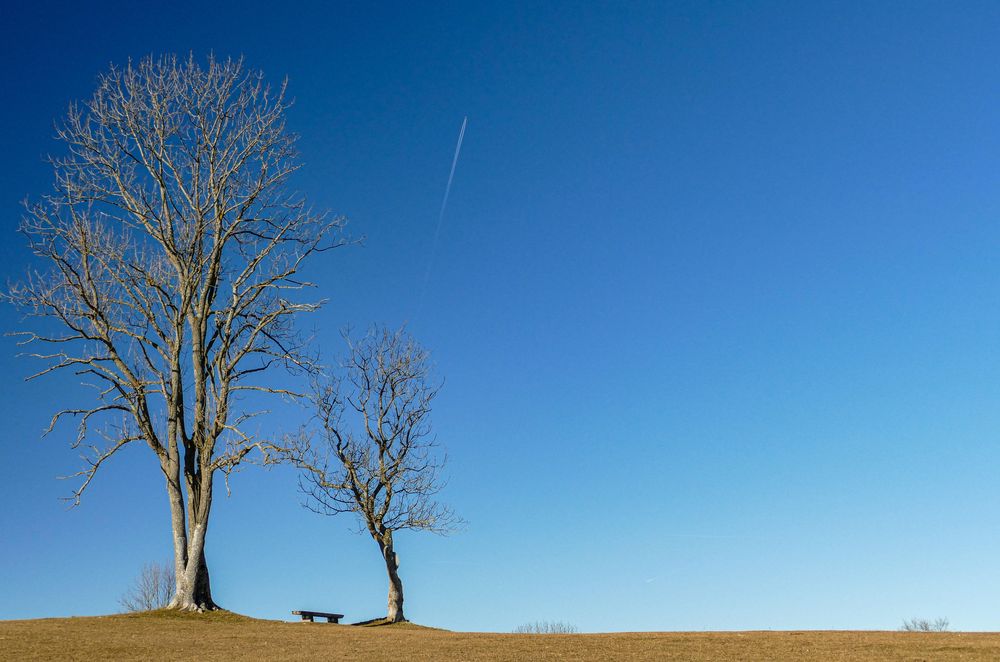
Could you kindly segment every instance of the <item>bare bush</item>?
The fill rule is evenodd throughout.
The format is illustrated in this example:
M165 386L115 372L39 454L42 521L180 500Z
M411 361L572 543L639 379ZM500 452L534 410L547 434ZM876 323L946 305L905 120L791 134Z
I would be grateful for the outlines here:
M532 623L522 624L513 629L513 633L518 634L574 634L578 632L577 626L561 621L537 621Z
M933 621L925 619L913 618L908 620L904 620L900 630L906 632L944 632L949 630L949 620L946 618L938 618Z
M175 583L175 573L173 564L167 563L146 563L128 591L119 598L119 603L126 612L140 612L166 608L169 604L174 595Z

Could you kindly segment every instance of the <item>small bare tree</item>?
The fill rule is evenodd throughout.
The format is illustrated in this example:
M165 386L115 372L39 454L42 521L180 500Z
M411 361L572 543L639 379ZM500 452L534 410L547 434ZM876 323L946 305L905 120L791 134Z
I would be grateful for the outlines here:
M535 621L537 622L523 624L514 628L513 633L516 634L575 634L579 631L576 626L572 624L560 621Z
M945 632L949 630L950 623L948 619L942 617L932 621L927 619L915 618L904 620L900 630L904 632Z
M310 435L304 431L296 446L299 450L296 461L304 471L301 487L307 495L307 507L324 514L357 513L361 527L369 532L384 559L389 582L387 622L404 621L402 582L399 575L399 556L395 550L394 533L407 528L447 534L462 522L450 509L433 499L443 485L440 474L445 458L437 454L429 419L432 403L440 386L431 382L429 353L402 330L394 332L376 325L359 342L352 342L348 333L343 334L350 348L342 367L344 376L317 384L313 392L322 443L314 447Z
M143 567L133 584L119 599L119 603L126 612L139 612L166 608L174 596L175 588L175 572L173 564L147 563Z
M171 514L176 578L172 608L191 610L215 609L204 552L216 472L228 475L255 449L268 452L270 442L253 436L246 423L259 412L248 396L259 394L295 395L264 378L271 366L313 370L307 346L293 328L296 316L316 309L320 303L294 300L309 284L296 276L302 263L314 253L338 243L340 220L316 215L284 184L297 167L294 135L285 130L286 88L270 89L259 72L247 71L241 61L208 59L207 64L167 56L109 70L100 76L92 99L72 106L56 133L67 153L53 160L55 191L29 206L21 228L43 266L10 291L9 297L37 322L36 331L22 333L24 344L43 347L30 354L48 363L36 376L68 371L96 387L96 402L57 411L48 431L66 416L79 421L74 447L84 449L85 466L72 499L76 504L101 467L124 446L139 442L149 447L164 479ZM88 443L95 432L104 442Z

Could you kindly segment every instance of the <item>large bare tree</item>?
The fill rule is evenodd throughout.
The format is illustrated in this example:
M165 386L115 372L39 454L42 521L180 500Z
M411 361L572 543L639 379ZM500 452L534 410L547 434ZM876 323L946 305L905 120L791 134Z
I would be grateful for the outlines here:
M385 563L389 583L387 622L404 621L403 588L399 573L399 557L395 550L394 532L407 529L446 534L462 523L450 508L433 499L443 485L440 474L445 458L437 452L429 417L439 385L432 381L429 353L404 332L374 326L365 337L355 343L345 332L349 348L340 374L316 384L313 395L319 426L318 445L307 430L290 447L297 449L296 463L304 470L301 486L307 495L307 507L324 514L355 513L363 530L367 530L377 545Z
M96 388L93 404L62 409L53 416L48 432L63 418L74 417L79 427L74 445L83 449L86 463L72 501L78 502L102 466L123 447L136 442L149 446L165 479L172 525L176 584L170 607L187 610L214 609L204 549L216 474L226 476L255 449L269 453L269 440L256 437L247 427L262 394L295 395L276 384L269 367L311 371L314 364L293 320L300 314L315 310L322 302L298 300L302 290L312 285L296 276L305 259L340 242L342 219L312 213L301 197L285 188L288 177L297 169L294 135L285 130L286 87L270 88L259 72L247 70L241 60L208 58L206 62L165 56L110 70L100 76L92 99L72 106L55 133L66 152L51 160L55 174L54 191L28 206L21 228L42 265L8 293L10 298L38 321L22 336L30 354L47 362L35 376L69 371Z

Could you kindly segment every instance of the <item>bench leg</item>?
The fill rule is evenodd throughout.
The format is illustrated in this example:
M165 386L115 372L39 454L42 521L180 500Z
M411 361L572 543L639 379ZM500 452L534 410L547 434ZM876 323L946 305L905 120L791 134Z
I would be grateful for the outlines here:
M330 623L339 624L339 617L328 617L326 622Z
M314 620L312 616L303 615L302 618L302 622L314 622Z

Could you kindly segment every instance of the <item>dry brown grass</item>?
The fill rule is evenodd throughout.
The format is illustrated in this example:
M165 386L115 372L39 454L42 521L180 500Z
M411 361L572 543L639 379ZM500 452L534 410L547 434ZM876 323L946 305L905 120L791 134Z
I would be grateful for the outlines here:
M448 632L406 624L378 627L299 623L257 620L226 612L203 615L152 612L144 614L0 622L0 658L16 660L197 660L201 659L262 660L683 660L695 661L760 660L905 660L909 661L1000 660L1000 633L974 633L826 632L822 631L782 632L650 633L551 635L526 635Z

